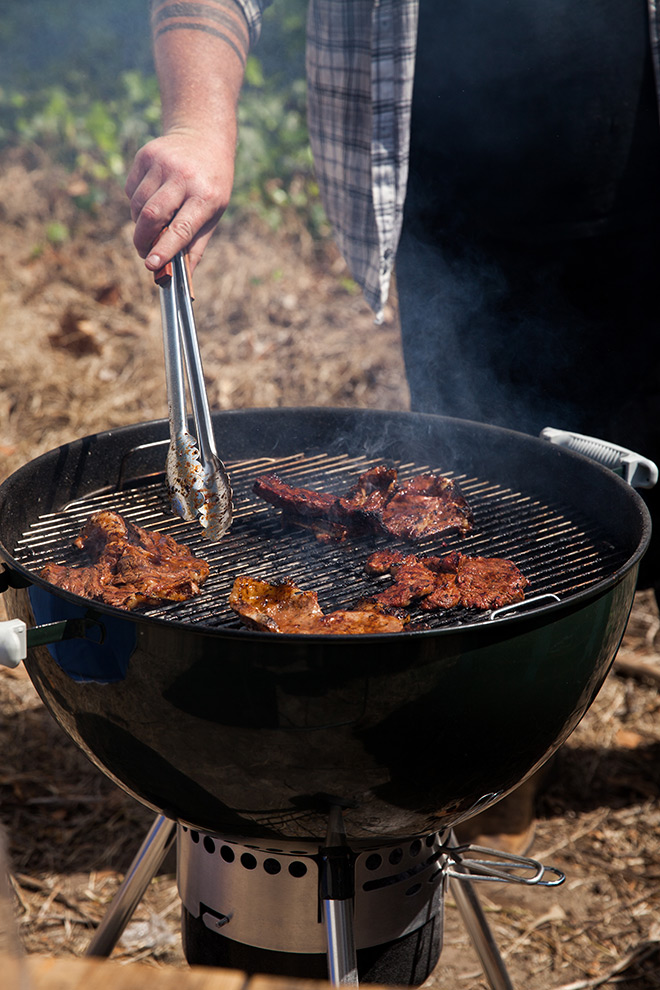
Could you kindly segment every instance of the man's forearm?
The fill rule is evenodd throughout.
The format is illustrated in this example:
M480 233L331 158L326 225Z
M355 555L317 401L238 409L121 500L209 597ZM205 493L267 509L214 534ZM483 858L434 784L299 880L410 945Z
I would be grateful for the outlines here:
M233 125L249 47L249 31L242 8L235 0L152 0L152 30L155 62L161 92L163 129L165 133L197 125Z
M155 62L161 91L163 133L139 150L127 177L126 188L135 222L134 245L150 270L156 271L179 250L187 249L193 269L201 257L213 230L228 204L233 182L237 129L236 110L250 42L258 36L262 10L268 0L152 0L152 25Z

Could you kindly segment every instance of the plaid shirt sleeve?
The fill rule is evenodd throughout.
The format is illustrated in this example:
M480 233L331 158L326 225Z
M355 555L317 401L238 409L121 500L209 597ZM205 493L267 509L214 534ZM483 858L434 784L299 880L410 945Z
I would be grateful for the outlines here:
M406 187L410 121L417 23L417 0L310 0L307 42L308 114L309 131L322 198L340 248L356 281L360 284L370 305L379 318L387 298L402 221Z
M273 0L237 0L238 5L240 6L243 12L248 26L250 43L250 47L253 47L260 35L262 18L263 12L266 7L270 6Z

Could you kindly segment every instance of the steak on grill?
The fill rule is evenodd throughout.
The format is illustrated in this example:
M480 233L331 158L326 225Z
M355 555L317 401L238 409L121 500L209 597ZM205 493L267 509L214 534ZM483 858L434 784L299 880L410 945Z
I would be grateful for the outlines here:
M461 606L486 610L522 601L528 581L512 561L501 558L470 557L455 551L445 556L432 556L420 557L395 551L376 551L368 557L365 567L367 573L374 575L390 574L394 580L392 585L372 596L372 600L385 607L399 607L417 603L424 612Z
M285 521L312 529L321 541L341 540L350 535L368 532L378 532L412 541L453 530L463 534L472 529L473 517L470 508L456 483L439 475L429 474L420 475L402 484L398 482L396 470L380 465L363 472L353 488L343 496L290 486L273 473L256 477L253 489L256 494L283 511Z
M275 584L241 574L235 579L229 598L230 606L246 625L255 630L284 633L325 634L367 634L400 632L404 627L403 621L397 617L369 609L362 611L339 610L324 614L319 604L317 592L301 590L288 580Z
M210 574L207 562L196 557L187 547L160 533L147 531L111 511L98 511L91 516L74 542L78 549L86 551L93 561L92 565L72 566L49 563L39 574L45 580L75 594L129 610L145 605L166 601L184 601L199 593L200 587Z

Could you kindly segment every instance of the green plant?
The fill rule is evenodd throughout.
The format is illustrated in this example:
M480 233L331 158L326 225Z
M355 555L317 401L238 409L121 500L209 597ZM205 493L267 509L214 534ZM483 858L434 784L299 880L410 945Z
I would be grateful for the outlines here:
M23 6L12 3L0 26L0 36L13 55L4 70L0 67L0 147L36 144L80 179L74 200L81 209L93 209L104 200L108 183L123 183L128 166L140 146L159 132L160 105L157 81L144 63L147 44L146 0L117 0L112 9L75 0L32 0L32 16L43 19L41 32L36 31ZM249 56L239 112L240 132L231 212L254 211L274 228L292 211L302 217L315 236L325 236L329 228L319 201L307 135L303 60L305 0L280 0L267 10L258 56ZM41 71L29 72L31 38L41 43L45 34L53 46L48 58L41 53ZM125 67L130 54L122 34L134 22L139 28L135 45L136 67Z

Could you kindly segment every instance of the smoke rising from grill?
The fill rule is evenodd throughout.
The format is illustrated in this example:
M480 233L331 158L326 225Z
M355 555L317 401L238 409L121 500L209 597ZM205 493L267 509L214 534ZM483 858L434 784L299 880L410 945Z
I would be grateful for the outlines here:
M507 309L508 276L483 256L446 258L438 249L406 233L399 268L406 276L400 281L399 300L404 331L404 351L413 409L460 417L537 433L545 426L559 424L568 429L580 422L579 395L562 397L545 390L528 364L533 357L535 368L544 364L546 381L558 378L570 358L557 343L552 324L541 312L515 312ZM413 327L413 340L406 331Z

